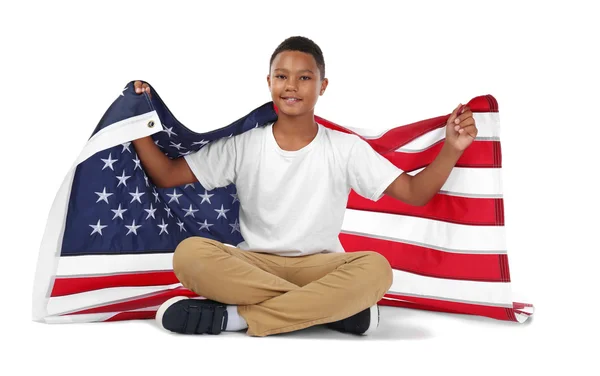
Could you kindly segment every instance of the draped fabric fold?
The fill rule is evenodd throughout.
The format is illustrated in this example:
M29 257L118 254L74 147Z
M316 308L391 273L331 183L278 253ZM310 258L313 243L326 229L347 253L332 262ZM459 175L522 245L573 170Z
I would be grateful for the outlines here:
M198 296L179 283L172 270L172 254L179 242L190 236L202 236L235 246L243 241L239 223L239 202L234 185L207 191L198 183L165 189L156 187L145 172L130 141L149 135L169 158L179 158L223 137L231 137L277 120L277 110L270 101L227 126L204 133L193 132L178 121L152 87L152 96L135 94L132 80L107 110L80 154L67 173L51 208L39 253L33 293L33 320L50 323L91 322L153 318L160 303L176 295ZM504 226L500 125L497 101L489 94L469 100L479 131L478 136L461 157L444 186L426 206L415 207L386 196L375 203L351 191L339 239L347 252L370 250L378 252L388 259L394 271L393 285L379 304L417 309L484 316L501 320L523 322L534 313L532 304L513 301ZM444 141L447 114L410 124L379 130L344 127L317 116L316 120L326 127L361 136L379 153L409 174L416 174L434 160Z

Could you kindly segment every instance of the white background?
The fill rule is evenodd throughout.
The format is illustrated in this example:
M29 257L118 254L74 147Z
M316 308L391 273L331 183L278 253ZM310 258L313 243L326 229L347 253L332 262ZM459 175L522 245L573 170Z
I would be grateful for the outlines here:
M206 374L214 369L223 374L343 374L349 371L394 374L493 374L529 371L590 371L597 349L597 281L593 273L598 261L598 158L597 153L599 96L598 13L582 2L419 2L320 2L302 1L184 3L107 1L97 2L14 2L0 7L2 144L2 279L1 342L4 374L111 375L128 374ZM493 94L499 102L502 129L505 205L509 260L515 299L536 305L535 318L523 325L482 318L383 307L380 331L374 337L358 338L318 329L264 338L251 338L237 332L216 336L177 336L159 330L151 320L100 324L47 325L31 322L31 293L38 250L51 204L64 176L109 105L129 81L139 79L150 82L180 121L197 132L221 128L270 100L266 79L270 54L282 40L295 34L312 38L324 51L329 87L317 105L316 114L342 125L364 128L396 126L448 113L458 104L479 95Z

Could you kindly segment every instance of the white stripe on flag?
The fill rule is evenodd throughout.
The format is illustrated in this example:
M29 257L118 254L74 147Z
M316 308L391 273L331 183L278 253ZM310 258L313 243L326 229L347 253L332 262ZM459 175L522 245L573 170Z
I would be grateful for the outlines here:
M82 314L77 314L61 316L51 316L44 318L44 321L49 324L60 324L73 323L96 322L100 322L105 321L122 312L108 312L104 313ZM160 306L155 306L149 307L127 311L124 312L156 312Z
M393 283L389 291L392 295L393 293L407 295L461 302L495 306L512 307L511 292L511 288L510 283L488 282L468 281L437 278L422 276L404 271L394 270L393 277Z
M485 113L473 113L473 117L476 123L478 130L478 134L477 139L493 139L498 140L500 136L500 128L499 113L495 112L487 112ZM445 128L442 127L417 138L396 151L409 152L414 152L423 150L440 141L445 138ZM387 132L395 128L395 127L384 124L379 125L375 124L370 124L370 128L364 128L344 126L344 127L367 139L376 139L381 137ZM396 128L402 129L402 125Z
M476 140L494 140L498 141L500 137L500 128L499 113L473 113L473 117L478 129ZM424 150L445 139L446 132L445 127L441 127L425 134L396 150L400 152L416 152Z
M105 150L113 146L138 138L152 135L163 130L163 126L155 110L140 115L125 119L121 121L111 124L95 134L86 144L73 166L74 168L79 164L98 152ZM151 121L154 123L152 127L147 126Z
M403 215L347 209L342 226L342 232L395 241L422 246L443 251L459 253L477 253L506 254L505 231L504 226L472 226Z
M442 187L440 191L451 195L468 197L485 198L501 198L503 193L502 184L502 168L468 168L454 167L451 172L447 180ZM413 176L425 169L421 168L407 173Z
M60 258L57 273L58 276L94 275L103 274L128 273L136 273L148 271L158 271L165 270L170 271L173 267L172 263L173 253L135 254L101 255L69 256Z
M138 298L148 294L180 287L180 283L159 286L123 287L109 288L69 295L50 298L48 304L48 315L54 315L66 313L118 302L127 300L133 298Z
M95 313L93 314L82 314L63 316L49 316L44 318L44 322L51 324L63 324L76 323L99 322L106 321L116 314L114 313Z

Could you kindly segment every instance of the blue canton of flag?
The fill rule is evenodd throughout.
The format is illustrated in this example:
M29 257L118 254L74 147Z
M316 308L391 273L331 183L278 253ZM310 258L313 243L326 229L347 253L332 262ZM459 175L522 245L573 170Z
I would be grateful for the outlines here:
M239 225L239 202L234 184L208 191L198 183L164 189L156 187L145 173L131 140L98 152L79 164L75 173L69 201L61 255L107 254L172 252L181 241L190 236L200 236L220 241L227 244L236 245L243 241ZM277 115L270 104L263 105L246 116L223 128L203 134L193 132L177 121L153 88L151 100L146 93L140 95L135 93L132 80L106 112L93 133L91 138L101 134L108 127L121 121L155 110L163 127L162 131L152 135L154 142L171 160L193 152L222 137L230 137L276 120ZM160 126L149 121L148 127Z

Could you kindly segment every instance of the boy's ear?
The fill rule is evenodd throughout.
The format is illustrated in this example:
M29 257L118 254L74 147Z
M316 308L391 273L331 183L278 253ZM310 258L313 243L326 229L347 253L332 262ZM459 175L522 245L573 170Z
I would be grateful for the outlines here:
M324 78L321 84L320 96L321 95L323 95L328 85L328 79L326 78Z
M271 89L270 75L267 75L267 80L269 89Z

